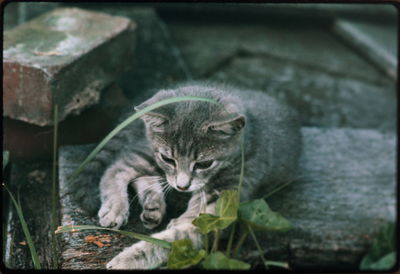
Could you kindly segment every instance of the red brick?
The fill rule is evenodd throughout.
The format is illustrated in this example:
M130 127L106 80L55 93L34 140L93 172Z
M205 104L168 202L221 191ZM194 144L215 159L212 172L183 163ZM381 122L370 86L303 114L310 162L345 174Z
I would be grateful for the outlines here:
M60 113L59 121L65 119L67 115L73 113L77 114L89 106L98 103L100 96L100 92L114 80L132 61L135 42L135 36L136 24L127 18L73 8L60 8L47 13L4 33L3 96L4 116L42 126L53 125L52 115L54 104L58 104Z

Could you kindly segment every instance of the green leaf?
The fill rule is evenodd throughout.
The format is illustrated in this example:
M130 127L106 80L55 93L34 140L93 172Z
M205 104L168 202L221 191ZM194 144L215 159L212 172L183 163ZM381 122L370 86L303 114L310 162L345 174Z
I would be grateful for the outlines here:
M185 101L201 101L208 102L213 104L222 105L215 100L208 98L196 96L179 96L181 97L176 97L165 99L146 107L143 109L133 114L126 119L122 122L115 128L99 143L87 157L73 173L68 179L71 179L79 174L86 164L94 158L95 156L110 140L113 137L124 128L137 119L141 116L157 108L168 104L180 102Z
M287 230L291 228L290 222L279 214L271 210L265 200L261 199L258 199L247 202L241 203L239 207L239 220L247 224L256 230L275 231L282 231Z
M396 260L396 252L392 252L384 256L377 261L375 262L369 262L371 263L364 265L366 266L362 266L361 270L372 270L376 271L383 270L389 270L395 266Z
M65 226L59 226L55 232L56 234L60 233L69 232L77 232L81 230L106 230L116 232L127 236L133 238L140 240L146 241L159 246L166 248L171 248L171 244L170 242L151 237L146 235L133 232L114 229L89 225L69 225Z
M209 214L200 214L192 223L197 226L202 234L206 234L212 231L220 229L224 229L227 227L237 219L237 211L239 203L239 198L237 190L224 190L216 203L216 213L219 215L217 216Z
M190 266L198 264L202 258L206 255L206 251L202 249L198 250L194 249L192 243L190 239L180 239L182 240L177 240L172 243L171 251L169 255L167 265L169 269L179 269L186 268Z
M210 232L220 228L222 226L220 218L217 216L209 214L202 213L195 219L194 219L192 223L197 227L198 227L200 231L202 234L206 234Z
M244 262L226 257L222 252L215 252L208 255L202 264L203 268L210 270L224 269L233 270L246 270L250 269L250 264L248 264Z
M7 151L3 151L3 171L4 169L7 165L9 161L9 152Z
M388 270L395 266L395 249L395 223L390 223L383 226L380 230L372 246L366 256L362 260L360 266L360 270Z
M216 205L216 212L218 216L226 221L228 221L231 223L237 219L237 212L239 205L239 200L238 191L236 190L227 190L223 191L219 199L217 200Z

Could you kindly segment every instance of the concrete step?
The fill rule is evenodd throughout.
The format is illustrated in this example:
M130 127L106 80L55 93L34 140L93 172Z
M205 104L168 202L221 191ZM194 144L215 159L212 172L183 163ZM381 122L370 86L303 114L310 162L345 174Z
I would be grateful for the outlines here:
M366 252L380 226L395 219L395 136L382 134L374 130L335 128L302 128L304 139L304 149L300 162L299 178L289 186L267 199L272 208L293 222L294 229L286 233L271 234L257 233L268 258L273 259L286 260L294 267L319 267L327 270L334 266L356 271L360 259ZM65 233L61 235L63 243L62 256L62 269L77 269L104 268L106 263L124 247L131 245L135 240L111 233L88 231L69 234ZM97 218L86 217L71 199L66 181L67 176L77 167L94 146L65 146L60 149L59 160L59 176L62 219L61 225L82 224L97 224ZM135 231L141 233L149 233L139 221L140 206L134 202L131 206L131 217L127 226L121 229ZM85 236L108 234L111 238L111 246L98 247L85 241ZM176 197L168 198L168 219L179 214L184 208L175 208L177 199L187 199L187 196L182 197L175 193ZM254 247L250 239L240 255L249 260L254 259ZM162 229L169 220L165 220L158 230Z

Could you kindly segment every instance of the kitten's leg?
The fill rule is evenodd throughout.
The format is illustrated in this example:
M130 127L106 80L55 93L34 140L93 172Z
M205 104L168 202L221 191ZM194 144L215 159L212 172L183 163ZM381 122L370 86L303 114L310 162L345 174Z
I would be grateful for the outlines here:
M106 170L100 182L101 207L98 213L99 221L101 226L108 227L118 228L127 222L129 213L129 205L127 187L130 181L136 177L137 173L134 168L126 163L124 159L121 159L116 162Z
M166 205L162 188L159 182L162 178L158 176L147 176L145 177L141 177L135 180L132 184L138 195L139 202L142 206L143 210L140 216L140 218L146 228L152 229L158 226L161 222L165 214L166 209Z
M144 241L141 241L125 249L107 264L107 269L148 269L155 268L166 262L168 257L169 249L164 248ZM202 198L200 193L193 195L189 203L187 211L178 218L171 221L166 230L152 235L150 236L171 242L180 239L187 238L191 240L195 248L202 248L202 237L199 231L192 223L201 210L200 202ZM212 214L215 214L215 200L214 200L206 206L205 212ZM212 195L206 195L209 197Z

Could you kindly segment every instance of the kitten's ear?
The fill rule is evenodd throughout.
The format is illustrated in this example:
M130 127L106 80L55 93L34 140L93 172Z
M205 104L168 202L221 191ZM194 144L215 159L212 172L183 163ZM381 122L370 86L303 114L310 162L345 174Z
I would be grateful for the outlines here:
M207 128L209 133L213 134L220 138L225 139L229 138L235 135L241 131L241 130L245 125L245 118L242 114L231 119L222 121L216 122L209 124Z
M140 117L144 122L148 128L152 130L154 132L164 132L165 130L165 126L166 126L168 122L168 118L165 116L159 113L155 112L148 112ZM146 102L134 108L137 112L138 111L146 107L147 107L148 104Z

